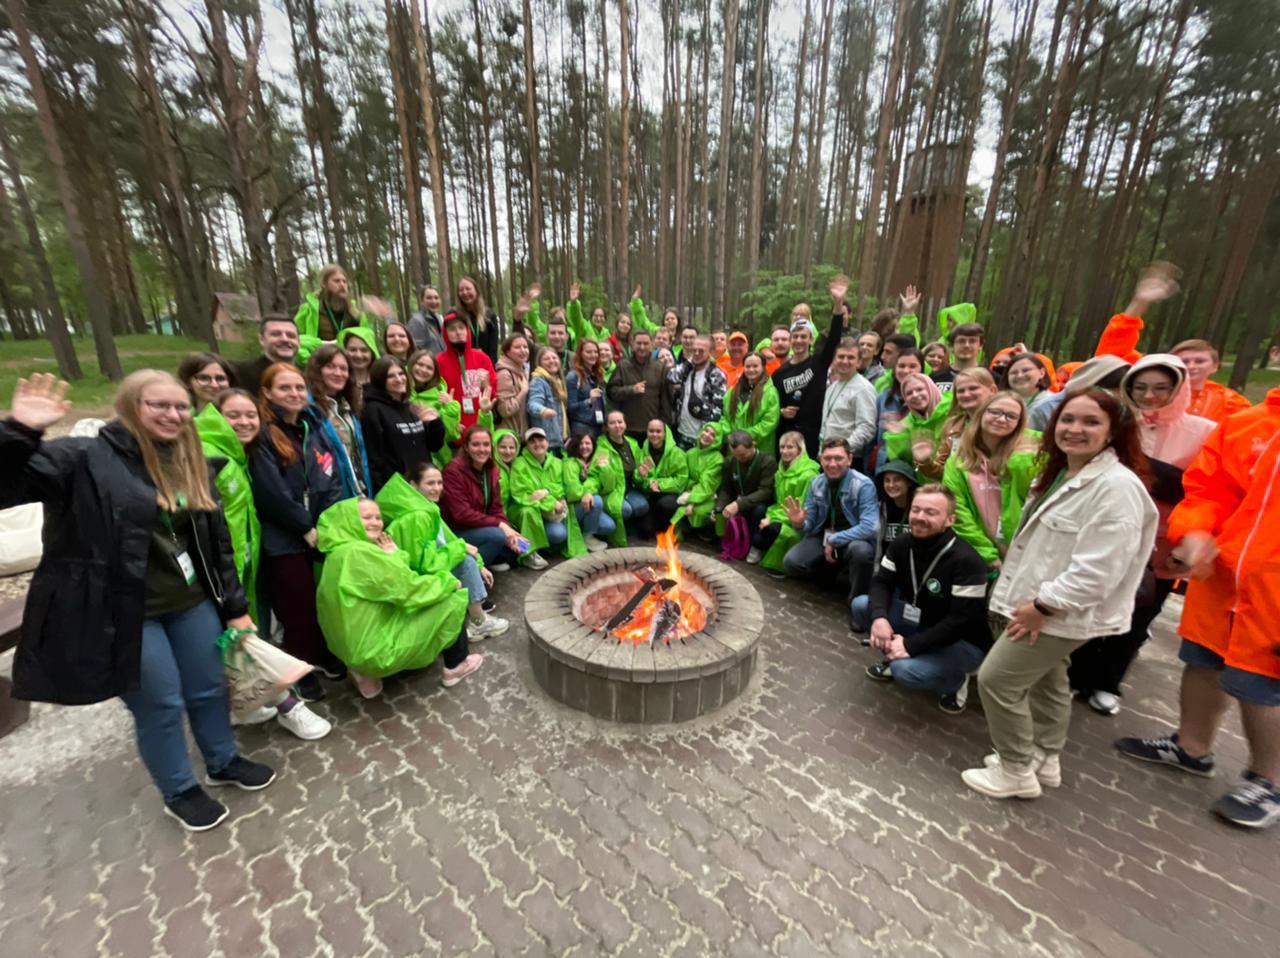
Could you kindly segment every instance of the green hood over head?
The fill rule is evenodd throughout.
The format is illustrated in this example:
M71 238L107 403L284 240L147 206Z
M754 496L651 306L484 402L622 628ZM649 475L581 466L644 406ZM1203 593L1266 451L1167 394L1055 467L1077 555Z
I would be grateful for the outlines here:
M318 548L321 552L330 553L340 546L355 543L363 543L377 548L369 539L363 526L359 512L360 498L350 498L338 502L326 509L321 515L317 523Z
M375 332L372 328L365 326L343 328L337 335L337 342L339 346L344 346L347 338L354 335L362 339L371 351L375 360L381 356Z
M219 456L243 466L248 462L243 446L227 421L213 404L209 403L194 419L198 434L206 456Z
M497 461L500 461L497 455L497 445L502 438L509 436L513 438L516 442L518 455L523 451L520 437L515 434L515 432L509 429L502 428L492 431L493 458Z
M380 508L384 522L388 526L398 519L413 513L438 511L438 507L429 500L400 473L395 473L385 484L374 500Z
M975 323L977 314L976 306L972 303L965 302L951 305L940 309L938 315L938 321L940 332L940 338L945 341L948 337L952 329L960 325Z

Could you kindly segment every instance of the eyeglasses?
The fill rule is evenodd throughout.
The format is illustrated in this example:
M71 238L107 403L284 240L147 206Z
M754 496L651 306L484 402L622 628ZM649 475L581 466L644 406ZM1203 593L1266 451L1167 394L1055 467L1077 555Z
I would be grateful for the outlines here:
M194 376L194 381L202 385L217 384L228 384L230 379L224 374L205 374L201 373Z
M146 400L141 401L143 405L153 412L158 413L173 412L180 416L190 415L191 407L188 403Z
M994 408L989 408L984 412L984 416L997 420L1002 420L1012 422L1016 422L1020 417L1021 413Z

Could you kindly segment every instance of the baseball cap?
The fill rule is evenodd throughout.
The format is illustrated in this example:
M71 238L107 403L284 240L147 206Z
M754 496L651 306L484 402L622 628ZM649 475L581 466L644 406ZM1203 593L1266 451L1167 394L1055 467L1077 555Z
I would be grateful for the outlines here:
M524 439L526 443L533 438L538 437L546 439L547 435L544 429L538 426L534 426L527 429L524 434Z

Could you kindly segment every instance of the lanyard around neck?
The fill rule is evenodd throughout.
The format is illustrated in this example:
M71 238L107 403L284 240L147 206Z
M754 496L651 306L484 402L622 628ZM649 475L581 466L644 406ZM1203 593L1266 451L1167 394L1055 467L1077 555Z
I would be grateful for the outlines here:
M918 605L918 597L920 589L919 580L917 579L914 558L914 551L909 549L909 561L912 584L912 604ZM937 564L945 553L949 551L956 541L954 537L940 549L924 572L923 578L926 583Z

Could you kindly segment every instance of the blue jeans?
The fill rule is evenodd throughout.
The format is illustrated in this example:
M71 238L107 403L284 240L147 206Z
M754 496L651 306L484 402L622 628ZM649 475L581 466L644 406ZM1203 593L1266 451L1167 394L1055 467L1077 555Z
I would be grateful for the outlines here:
M482 602L488 595L476 561L472 556L468 555L450 571L468 592L469 602Z
M506 537L498 526L483 526L458 530L457 534L466 542L477 547L482 558L487 566L504 563L514 563L517 557L506 545Z
M143 625L139 686L122 697L134 718L139 754L166 802L197 784L189 760L182 713L186 714L195 740L209 772L220 772L239 754L231 727L224 666L216 643L224 628L213 601L206 600L191 609L146 620Z
M553 548L562 545L566 542L568 536L567 523L563 520L557 521L544 519L543 524L544 531L547 539L549 548Z
M649 505L647 497L642 493L636 490L627 490L624 495L622 507L622 516L625 521L644 517L649 512Z
M953 694L963 686L968 674L977 670L985 658L985 652L968 641L958 640L950 645L930 653L892 661L889 666L894 680L906 688L927 690L939 695ZM904 602L896 592L891 601L888 617L894 632L905 636L914 635L918 630L918 626L907 623L902 619ZM851 616L856 631L869 631L871 623L869 596L855 597L851 604Z
M592 507L590 511L585 511L580 502L574 505L575 512L583 535L594 535L605 538L611 535L616 529L616 524L612 518L605 513L603 501L601 495L594 495L592 501Z

